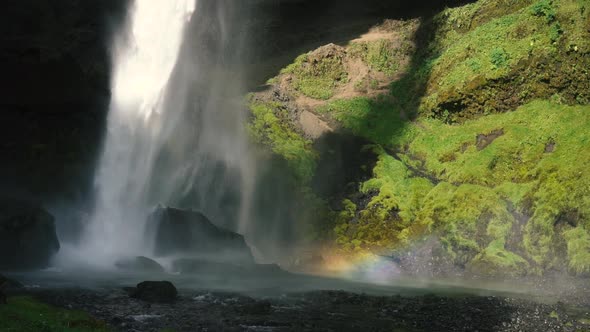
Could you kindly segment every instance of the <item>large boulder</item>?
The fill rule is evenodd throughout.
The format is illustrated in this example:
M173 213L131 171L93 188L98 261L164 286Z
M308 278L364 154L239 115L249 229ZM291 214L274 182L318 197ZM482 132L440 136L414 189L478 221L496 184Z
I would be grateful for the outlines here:
M243 265L253 264L254 260L251 252L242 235L216 226L202 214L198 212L166 207L159 207L149 216L148 225L148 236L155 237L155 255L160 256L200 257L207 260L221 262L234 262Z
M170 303L175 301L178 293L176 288L171 282L167 281L145 281L138 284L136 288L128 289L130 293L130 297L139 299L147 302L160 303Z
M54 217L42 208L34 204L23 201L11 199L0 199L0 269L19 270L39 269L48 267L51 258L60 248L59 242L56 233Z

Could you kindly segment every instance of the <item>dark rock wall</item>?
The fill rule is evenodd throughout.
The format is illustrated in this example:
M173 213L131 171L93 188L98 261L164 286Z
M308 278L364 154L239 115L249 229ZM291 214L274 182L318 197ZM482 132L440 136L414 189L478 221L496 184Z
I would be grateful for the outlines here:
M0 69L3 81L0 98L0 171L0 189L11 195L43 197L54 195L79 195L89 188L89 178L99 146L105 119L109 96L109 85L110 59L108 47L111 34L124 17L127 0L8 0L0 5L3 16L0 25Z

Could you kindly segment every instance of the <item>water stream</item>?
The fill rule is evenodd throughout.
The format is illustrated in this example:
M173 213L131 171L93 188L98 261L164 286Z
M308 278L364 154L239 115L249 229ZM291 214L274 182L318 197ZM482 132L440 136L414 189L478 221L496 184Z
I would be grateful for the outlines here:
M243 127L244 117L239 101L242 94L240 75L230 64L236 43L227 26L227 6L222 6L221 1L175 0L136 0L130 7L127 24L113 43L113 55L112 94L105 141L95 180L96 194L95 206L79 246L73 250L62 250L68 261L79 259L98 265L111 266L114 260L122 256L143 255L149 256L151 243L149 235L145 234L146 218L152 208L159 203L199 209L216 223L246 233L249 216L249 199L255 179L254 169Z

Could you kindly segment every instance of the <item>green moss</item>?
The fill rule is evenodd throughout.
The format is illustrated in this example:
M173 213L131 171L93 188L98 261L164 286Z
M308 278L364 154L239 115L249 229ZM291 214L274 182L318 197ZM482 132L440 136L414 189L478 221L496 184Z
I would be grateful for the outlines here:
M440 56L436 57L429 82L429 89L432 93L436 89L438 96L443 96L455 89L462 89L479 77L486 79L496 79L508 75L512 67L516 65L521 59L527 59L532 53L536 56L544 55L548 56L556 51L551 45L550 28L541 18L529 15L529 9L523 9L511 14L494 19L466 33L442 50ZM423 109L427 111L428 105L423 104Z
M349 48L350 53L360 58L372 69L386 74L390 76L394 75L400 69L400 61L402 48L395 45L393 41L389 40L379 40L377 41L352 43Z
M402 162L387 154L381 149L377 148L378 157L378 161L374 169L374 177L362 184L361 189L362 193L379 192L368 204L368 208L373 209L381 219L386 219L388 214L392 211L397 211L398 216L409 225L416 217L416 213L420 210L423 199L433 186L427 179L415 176L412 173Z
M292 85L296 90L309 97L322 100L327 100L333 96L336 88L343 82L347 81L347 74L342 61L342 57L334 54L324 56L321 54L308 53L298 57L294 63L285 68L282 72L284 74L289 74L293 75Z
M414 39L419 47L406 74L391 84L390 93L376 98L333 99L334 89L344 80L342 59L338 56L322 57L318 51L301 56L283 72L292 75L294 89L312 98L332 100L315 111L342 124L345 129L372 142L378 158L371 178L360 185L358 191L371 200L364 207L351 197L343 202L343 208L330 216L329 228L337 242L346 250L355 251L398 247L426 234L436 233L455 263L483 273L522 275L528 270L540 271L555 267L564 241L568 248L567 265L574 274L588 274L587 231L590 227L590 174L584 167L590 164L590 105L568 106L564 104L589 103L585 82L589 74L585 64L590 53L590 0L535 1L531 0L480 0L465 6L445 10L431 21L427 19ZM265 111L258 110L253 132L282 155L291 156L291 163L301 179L309 179L313 173L315 156L309 144L289 126L289 117L283 114L280 105L266 105ZM372 70L390 74L397 73L399 50L387 41L351 44L347 51L367 63ZM577 231L562 231L557 222L566 214L576 214ZM362 92L370 84L364 81L355 88ZM557 91L551 86L564 83L565 89ZM530 100L539 96L550 100Z
M517 209L520 209L523 213L522 209L525 202L529 193L531 193L533 188L536 184L535 182L525 183L503 182L494 188L495 192L503 199L515 205Z
M506 203L502 200L491 189L475 185L464 184L458 187L442 181L427 196L421 210L418 215L418 221L428 227L430 231L442 232L441 237L452 257L460 264L464 264L470 261L472 257L491 241L504 241L508 238L514 219L508 211Z
M555 220L560 214L575 210L584 215L590 215L590 206L588 202L590 179L583 165L590 163L590 141L586 134L590 124L590 106L571 107L538 101L524 106L515 112L490 116L474 121L469 121L460 126L450 126L434 120L422 121L422 129L410 145L410 153L423 156L427 170L441 179L455 183L471 183L494 188L500 195L520 208L527 199L533 201L533 214L525 229L524 245L531 258L541 265L547 264L554 258L547 254L553 250ZM476 147L477 135L489 133L500 127L504 133L483 149ZM547 144L555 144L552 152L546 152Z
M576 79L588 81L588 73L575 66L588 67L587 63L575 54L590 54L590 34L588 29L589 15L584 13L589 0L537 1L493 1L481 0L473 4L446 10L435 18L436 36L424 58L417 61L417 68L432 63L431 73L427 79L425 96L418 107L423 114L440 117L446 111L455 116L454 120L461 120L478 115L507 110L521 99L525 102L533 98L546 98L556 92L554 88L538 81L543 77L552 76L562 81L562 76L576 75ZM572 87L583 93L568 91L567 102L587 103L586 85ZM546 64L543 70L534 73L534 65L538 60ZM518 96L517 100L506 97L497 97L501 91L510 91L510 96ZM499 80L503 81L501 87L493 84ZM562 63L568 63L567 68L562 67ZM528 70L524 76L522 70Z
M269 146L273 152L283 157L294 171L297 179L303 183L307 183L311 178L315 169L315 154L311 148L311 142L305 139L294 131L291 127L288 117L287 110L277 103L271 103L251 102L250 107L253 117L248 128L251 136L258 142Z
M441 120L424 120L420 122L419 130L413 130L414 136L409 146L410 154L423 156L426 168L434 175L453 183L472 183L487 186L498 186L504 183L524 184L535 182L540 172L558 167L580 171L581 164L574 161L576 157L570 151L576 151L580 154L589 152L590 146L583 143L588 141L585 131L590 125L590 115L588 106L573 107L553 104L545 101L536 101L522 107L511 113L491 115L480 119L466 122L460 126L444 124ZM495 132L497 137L489 136L489 145L478 145L478 136L490 135ZM548 153L544 149L553 141L555 151Z
M345 127L357 135L364 137L376 143L385 144L402 137L405 135L404 129L406 124L399 109L395 106L393 102L383 97L375 99L360 97L359 98L335 100L327 105L318 109L319 112L328 115L342 123Z
M500 240L496 240L492 242L471 261L468 265L468 269L473 273L489 276L522 276L526 275L530 264L524 259L518 255L505 249L504 241Z
M556 11L553 4L553 0L541 0L532 5L530 9L531 14L538 17L545 17L548 23L553 22L556 18Z
M396 113L393 105L360 98L332 103L322 111L330 114L354 132L384 146L394 148L403 146L407 149L397 159L377 147L379 159L374 171L374 177L362 185L361 192L377 192L366 209L360 213L361 220L376 224L389 223L390 244L394 246L407 240L407 236L424 225L429 232L442 231L442 238L450 253L458 263L466 263L493 241L508 241L514 220L507 202L522 212L532 213L532 217L525 227L524 246L527 256L542 266L553 258L547 253L554 251L554 222L560 214L574 209L590 216L590 177L583 167L590 163L590 140L586 134L590 124L590 107L557 105L546 101L535 101L511 113L497 114L466 122L461 125L448 125L439 120L423 119L413 124L391 121L376 121L370 126L366 119L384 119ZM508 266L515 257L508 253L500 253L495 246L477 259L481 264L499 263L493 266ZM443 181L433 188L425 174ZM478 136L494 134L485 144L478 142ZM415 174L410 168L421 168L422 174ZM478 230L485 218L485 233ZM509 262L499 262L500 257L507 258ZM464 185L454 186L450 183L459 183Z
M30 297L19 296L8 298L8 305L0 305L0 330L5 331L33 332L42 331L48 331L63 332L68 331L75 332L98 331L108 331L105 323L97 320L82 312L55 308L37 301Z
M506 66L510 58L509 54L502 48L496 48L492 50L490 55L490 59L492 63L496 69ZM472 65L470 67L473 69Z
M590 275L590 233L582 227L578 227L567 231L564 234L567 244L568 256L569 264L568 264L570 271L577 275Z

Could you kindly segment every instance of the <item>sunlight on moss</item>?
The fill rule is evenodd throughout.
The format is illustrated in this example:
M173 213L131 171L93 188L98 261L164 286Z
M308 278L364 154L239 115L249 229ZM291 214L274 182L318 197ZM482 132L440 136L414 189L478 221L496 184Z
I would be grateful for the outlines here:
M526 267L519 256L504 248L501 253L497 243L488 249L488 244L494 241L507 241L514 221L510 208L523 212L528 199L533 202L534 212L524 235L524 247L532 259L541 266L552 258L546 254L553 251L554 221L560 213L576 208L585 215L590 215L590 178L583 165L590 164L590 142L586 136L586 128L590 128L590 107L557 105L546 101L533 102L512 113L498 114L466 122L460 126L446 125L439 120L425 119L414 124L401 125L399 121L381 124L390 128L364 127L372 111L378 114L395 114L391 108L373 108L370 101L362 99L335 102L323 109L358 134L391 147L408 146L403 158L397 159L385 152L383 148L376 147L379 158L373 177L362 185L361 191L365 193L376 192L366 209L360 213L360 220L374 224L391 223L388 230L392 247L404 242L405 229L421 228L415 225L424 224L430 232L443 230L442 238L451 256L461 264L466 264L480 252L486 251L477 258L478 266L491 271L491 263L498 263L500 269L518 263L520 271ZM423 171L442 182L435 187L421 174L415 174L407 167L423 165ZM356 238L367 244L372 241L357 236L373 236L370 231L356 232ZM486 219L485 234L478 230L478 226ZM395 135L390 135L394 126L400 126ZM420 156L418 161L406 156ZM457 187L450 183L464 183Z
M329 54L331 56L319 56L312 58L313 54L309 53L298 57L295 62L284 69L281 73L293 75L293 87L304 95L315 99L326 100L333 96L336 88L343 82L347 81L347 73L344 68L342 61L337 55Z
M368 64L371 69L384 73L390 76L394 75L399 70L400 66L399 60L402 49L395 47L392 40L377 40L379 41L351 43L349 50L354 56L361 58L364 62Z
M341 204L331 216L330 237L347 252L363 252L392 250L434 233L439 238L446 254L456 264L478 274L518 276L566 266L575 274L588 274L588 241L590 225L590 173L585 169L590 163L590 96L585 85L589 74L586 64L590 53L590 0L537 1L533 0L481 0L464 6L446 9L432 19L422 21L424 31L433 30L431 37L405 35L398 50L388 41L351 43L344 51L357 60L361 59L370 69L391 75L399 70L396 53L414 41L419 47L406 73L391 82L389 93L378 96L335 100L333 94L338 83L346 80L336 56L326 63L309 61L313 52L301 56L282 72L293 76L293 86L300 93L316 99L331 99L313 110L328 121L338 122L343 130L366 139L378 158L370 179L363 180L355 193L338 199ZM287 126L288 116L282 116L279 106L270 111L257 111L256 118L272 117L261 122L254 131L272 137L270 145L282 155L301 154L301 162L291 162L303 179L313 173L314 155L308 143ZM575 224L562 221L569 215L575 215ZM365 93L366 81L356 91ZM562 262L567 243L567 262Z

